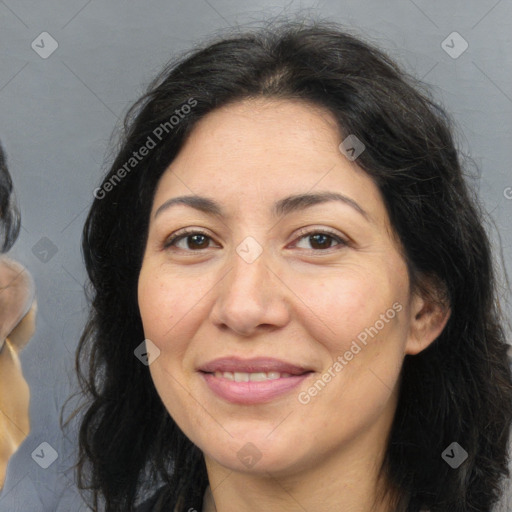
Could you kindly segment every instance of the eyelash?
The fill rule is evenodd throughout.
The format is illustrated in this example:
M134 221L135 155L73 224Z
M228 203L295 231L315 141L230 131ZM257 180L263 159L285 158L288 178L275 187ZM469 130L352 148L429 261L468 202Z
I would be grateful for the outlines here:
M349 242L333 232L327 229L319 230L308 230L305 228L300 230L298 234L300 240L309 236L318 235L326 235L338 243L337 245L326 249L309 249L309 251L315 253L324 252L330 252L330 250L339 246L342 247L349 245ZM164 249L167 249L173 246L177 242L190 236L195 235L201 235L207 238L212 239L206 232L195 229L184 229L169 237L164 244ZM204 249L180 249L189 252L200 252Z

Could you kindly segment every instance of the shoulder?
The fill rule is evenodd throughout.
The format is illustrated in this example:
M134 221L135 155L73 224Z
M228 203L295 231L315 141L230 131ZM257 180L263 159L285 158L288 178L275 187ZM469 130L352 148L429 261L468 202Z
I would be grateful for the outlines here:
M1 254L0 259L0 287L5 287L11 284L15 284L22 283L26 285L29 284L33 284L32 278L27 269L19 262L5 256Z
M0 341L6 338L9 334L18 324L21 320L30 310L35 299L35 285L32 277L26 268L18 262L4 257L0 257Z

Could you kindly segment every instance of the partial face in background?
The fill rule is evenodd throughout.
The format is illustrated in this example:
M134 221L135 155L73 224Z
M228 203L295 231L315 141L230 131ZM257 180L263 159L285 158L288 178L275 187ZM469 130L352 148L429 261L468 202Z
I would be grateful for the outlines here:
M382 448L395 411L399 372L404 355L419 352L438 335L443 325L426 329L423 300L410 292L407 268L394 236L379 190L370 178L338 150L342 138L330 113L302 102L255 99L229 105L204 117L159 182L154 199L145 254L139 280L139 305L146 338L156 345L161 353L149 367L156 387L171 416L208 459L233 470L287 474L317 466L348 450L376 452ZM259 460L254 466L243 463L244 450L253 450ZM175 200L183 196L201 196L187 204Z

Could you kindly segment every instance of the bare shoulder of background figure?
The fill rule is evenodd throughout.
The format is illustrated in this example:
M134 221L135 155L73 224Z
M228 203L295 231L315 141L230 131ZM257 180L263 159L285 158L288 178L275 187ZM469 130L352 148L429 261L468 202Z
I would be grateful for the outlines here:
M37 306L35 298L35 286L31 275L23 265L2 255L14 245L20 228L20 216L13 197L12 180L7 168L5 155L0 145L0 413L0 490L3 486L9 459L29 433L30 427L29 410L30 390L24 378L18 354L34 334Z

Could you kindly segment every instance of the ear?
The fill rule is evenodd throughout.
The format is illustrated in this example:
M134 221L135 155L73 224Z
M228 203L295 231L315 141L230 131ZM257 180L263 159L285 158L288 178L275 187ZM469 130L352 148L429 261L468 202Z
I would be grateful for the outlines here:
M406 354L415 355L419 353L429 346L441 334L447 323L451 313L446 293L440 291L438 284L431 281L426 287L420 287L420 290L414 293L411 302L408 337L405 352Z

